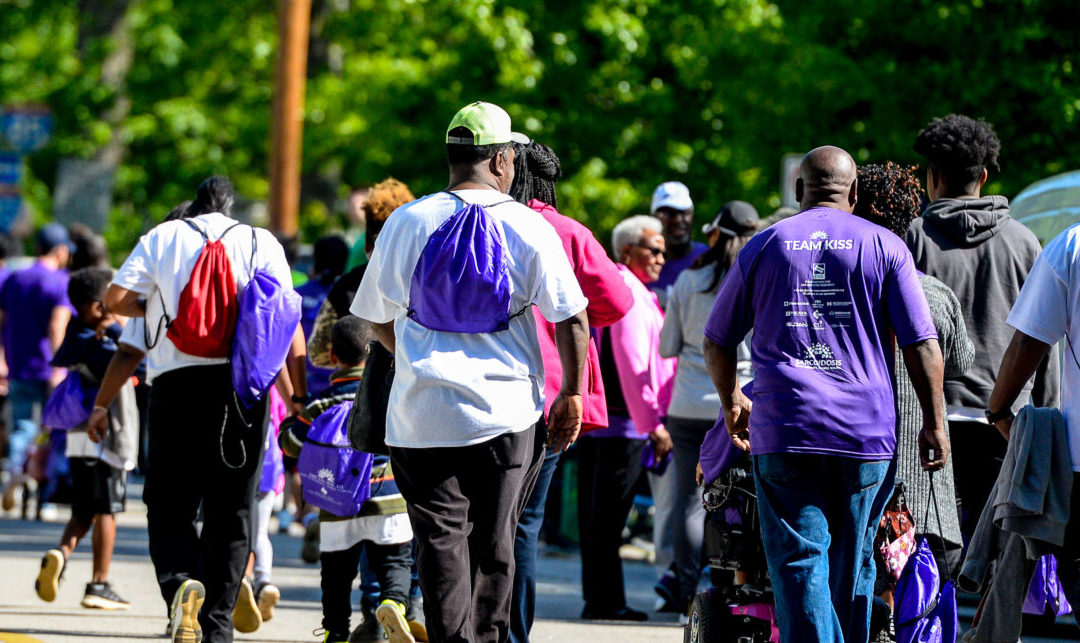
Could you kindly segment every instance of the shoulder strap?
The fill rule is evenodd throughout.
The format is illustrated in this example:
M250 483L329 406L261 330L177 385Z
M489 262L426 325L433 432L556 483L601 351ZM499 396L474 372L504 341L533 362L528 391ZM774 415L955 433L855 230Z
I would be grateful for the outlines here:
M190 227L200 234L200 235L204 240L204 242L210 241L207 233L198 226L189 218L184 218L180 219Z
M241 223L237 222L227 228L218 238L219 241L224 238L228 233L234 229L243 225L245 225Z
M512 198L507 198L507 199L493 203L489 205L479 204L485 208L489 208L508 203L516 202L516 200ZM467 205L471 204L459 195L449 190L443 190L442 192L450 195L462 203Z

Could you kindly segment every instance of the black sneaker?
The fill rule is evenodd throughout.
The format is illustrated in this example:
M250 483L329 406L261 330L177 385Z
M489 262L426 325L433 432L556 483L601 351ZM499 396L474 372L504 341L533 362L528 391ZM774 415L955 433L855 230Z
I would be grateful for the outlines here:
M309 563L318 563L320 558L320 527L318 518L314 518L306 525L300 556L303 561Z
M117 594L108 582L102 583L88 583L81 603L82 607L111 610L124 610L129 609L130 603Z

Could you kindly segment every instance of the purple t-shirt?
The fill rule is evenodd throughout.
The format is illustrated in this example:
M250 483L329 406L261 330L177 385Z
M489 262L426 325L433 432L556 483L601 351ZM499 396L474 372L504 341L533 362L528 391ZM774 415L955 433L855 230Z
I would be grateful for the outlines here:
M938 336L910 254L902 239L881 227L837 209L815 208L780 222L755 235L743 249L719 291L704 334L718 346L735 347L753 327L752 360L755 368L754 405L750 418L751 448L754 454L797 453L836 455L868 460L891 459L895 450L895 406L891 375L893 363L892 332L901 347Z
M670 286L674 284L679 275L693 264L694 260L709 248L706 244L698 242L692 242L690 252L686 255L677 259L667 259L657 280L648 285L649 289L658 293L662 293Z
M3 341L10 379L45 381L49 379L50 373L49 363L54 356L48 336L48 329L54 307L70 306L67 294L68 275L66 271L53 269L38 261L29 267L12 273L0 288L0 306L6 317L3 329Z

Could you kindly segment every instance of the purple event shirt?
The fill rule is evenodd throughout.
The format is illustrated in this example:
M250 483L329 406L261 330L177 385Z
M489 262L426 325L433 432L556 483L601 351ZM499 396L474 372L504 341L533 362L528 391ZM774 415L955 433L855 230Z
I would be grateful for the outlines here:
M690 267L695 260L709 248L706 244L699 242L692 242L690 252L686 255L677 259L667 259L657 280L647 286L652 292L663 293L669 286L673 285L681 272Z
M754 405L750 420L752 454L797 453L836 455L868 460L891 459L895 450L895 406L891 375L893 363L892 332L900 347L938 337L910 253L901 239L887 230L848 213L826 208L813 208L765 229L748 242L722 285L705 329L705 336L719 346L735 347L753 327L752 360L755 368Z
M49 364L54 355L48 336L48 329L54 307L70 306L67 294L68 275L66 271L51 269L39 261L24 269L11 273L0 288L0 309L5 312L3 335L5 355L11 379L44 381L49 379L51 370Z

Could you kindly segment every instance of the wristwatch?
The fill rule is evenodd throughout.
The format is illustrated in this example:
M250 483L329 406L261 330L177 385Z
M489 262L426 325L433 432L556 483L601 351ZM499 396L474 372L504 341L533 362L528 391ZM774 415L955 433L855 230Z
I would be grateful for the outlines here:
M1010 407L1006 407L998 412L992 412L989 408L984 411L986 419L990 424L995 424L1003 420L1012 420L1015 416Z
M294 394L290 397L292 402L298 404L305 404L308 402L309 396L305 395L306 396L299 396Z

